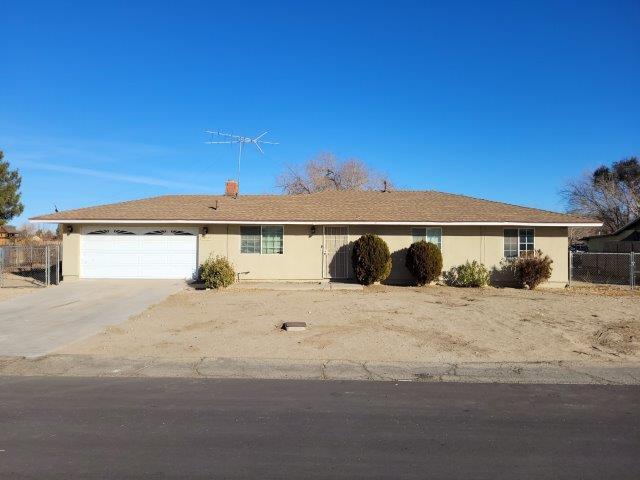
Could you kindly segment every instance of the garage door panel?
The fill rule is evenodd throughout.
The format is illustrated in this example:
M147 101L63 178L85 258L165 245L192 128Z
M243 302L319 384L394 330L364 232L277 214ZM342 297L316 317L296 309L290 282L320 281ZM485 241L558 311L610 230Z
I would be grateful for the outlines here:
M170 230L165 228L166 233L162 235L144 235L151 229L140 227L116 227L108 229L109 234L92 235L88 234L82 235L81 250L81 276L87 278L193 278L196 272L197 258L197 229L191 229L194 235L172 235ZM118 235L113 233L116 229L135 232L133 235ZM89 230L95 230L99 228L93 227Z

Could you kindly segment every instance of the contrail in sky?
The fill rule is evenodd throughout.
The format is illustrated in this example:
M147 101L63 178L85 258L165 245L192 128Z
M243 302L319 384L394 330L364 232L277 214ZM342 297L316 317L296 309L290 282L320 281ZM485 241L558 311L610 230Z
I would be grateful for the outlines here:
M112 172L53 164L29 161L22 160L15 163L19 166L23 166L28 168L65 173L88 176L110 180L139 184L164 187L167 188L185 188L206 191L208 188L190 183L179 182L167 180L144 176L121 174Z

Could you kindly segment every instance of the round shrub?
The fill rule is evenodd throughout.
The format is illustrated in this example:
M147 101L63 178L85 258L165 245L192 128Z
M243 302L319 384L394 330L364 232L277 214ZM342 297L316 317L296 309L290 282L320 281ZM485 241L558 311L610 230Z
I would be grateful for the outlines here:
M435 244L423 240L413 243L408 249L405 264L410 273L414 276L419 285L424 285L436 280L441 275L443 262L441 251Z
M468 261L464 264L452 268L444 274L444 280L447 285L461 287L482 287L488 285L490 277L490 272L483 264L475 260L471 262Z
M544 254L540 249L531 254L515 259L512 264L512 268L518 280L522 287L527 287L532 290L542 283L546 281L551 277L553 260L549 256Z
M355 241L352 252L352 263L356 278L358 282L364 285L369 285L384 280L390 275L392 263L390 252L386 242L376 235L370 234L365 234Z
M200 277L207 288L213 288L217 289L221 287L226 287L234 283L236 278L236 273L231 263L224 257L217 256L214 258L209 258L202 264L200 272Z

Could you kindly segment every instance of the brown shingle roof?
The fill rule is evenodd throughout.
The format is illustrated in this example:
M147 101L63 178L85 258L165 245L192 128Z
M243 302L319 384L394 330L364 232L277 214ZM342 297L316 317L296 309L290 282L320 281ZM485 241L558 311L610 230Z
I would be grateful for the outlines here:
M7 234L16 234L18 233L16 227L11 225L0 225L0 231L1 231Z
M75 220L180 221L225 222L306 222L310 223L343 222L463 222L570 223L595 223L592 219L441 192L429 191L398 191L388 192L366 191L328 191L305 195L241 195L236 198L208 195L170 195L66 211L31 218L36 221L50 221L71 222Z

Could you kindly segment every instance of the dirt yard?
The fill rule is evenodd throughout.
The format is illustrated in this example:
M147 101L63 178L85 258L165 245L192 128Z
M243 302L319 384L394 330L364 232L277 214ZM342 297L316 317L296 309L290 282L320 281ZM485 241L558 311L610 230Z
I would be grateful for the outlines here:
M434 286L424 288L390 287L370 287L362 291L289 291L237 288L221 291L182 291L122 324L109 327L102 333L62 348L58 353L116 356L155 356L176 359L207 357L235 357L441 362L486 361L535 361L576 360L601 362L622 359L629 361L640 360L640 295L625 291L531 291L508 289L462 289ZM304 332L285 332L279 328L284 321L306 321L309 329Z
M31 292L43 287L33 280L29 278L19 276L7 273L3 273L0 279L0 302L6 300Z

